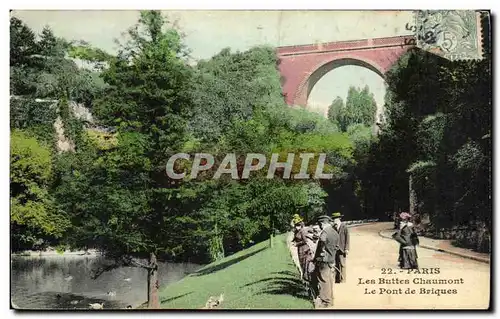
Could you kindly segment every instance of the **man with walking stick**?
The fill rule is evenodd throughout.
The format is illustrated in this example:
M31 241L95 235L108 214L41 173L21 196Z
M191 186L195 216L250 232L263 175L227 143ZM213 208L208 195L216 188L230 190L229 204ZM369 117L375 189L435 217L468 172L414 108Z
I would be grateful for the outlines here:
M316 250L314 259L315 263L315 271L316 273L319 291L319 300L315 301L316 308L331 308L333 305L333 289L334 281L333 270L335 266L335 260L337 251L339 248L339 236L338 232L334 230L331 224L332 220L329 216L324 215L317 218L317 222L321 229L321 232L319 236L318 245Z

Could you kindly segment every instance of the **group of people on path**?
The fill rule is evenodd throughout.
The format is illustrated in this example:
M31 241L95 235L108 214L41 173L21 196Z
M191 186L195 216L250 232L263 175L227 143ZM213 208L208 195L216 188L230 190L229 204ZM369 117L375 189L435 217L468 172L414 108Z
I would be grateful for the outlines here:
M294 215L292 222L294 229L294 233L293 242L297 248L298 255L302 278L307 285L317 308L330 308L333 304L333 289L334 283L344 283L346 280L346 258L349 252L349 232L347 226L340 220L343 216L340 212L335 212L331 216L323 215L317 218L315 223L307 227L303 220L298 214Z
M318 217L313 224L306 226L303 220L299 215L295 214L291 223L294 231L293 242L297 249L298 256L302 278L308 287L316 308L332 308L334 299L334 283L346 283L346 259L348 255L350 243L348 226L342 222L343 215L339 212L334 212L332 216L324 215ZM399 267L403 269L417 269L418 267L416 247L419 241L415 228L411 221L411 214L401 212L398 230L391 236L400 244L398 260Z

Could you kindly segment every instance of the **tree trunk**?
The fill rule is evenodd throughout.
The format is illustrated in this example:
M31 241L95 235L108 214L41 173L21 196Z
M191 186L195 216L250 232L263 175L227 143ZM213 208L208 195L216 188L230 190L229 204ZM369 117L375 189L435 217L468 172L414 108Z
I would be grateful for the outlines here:
M271 219L271 224L270 239L270 248L273 248L273 244L274 230L274 221L275 220Z
M417 211L416 212L417 199L415 190L413 189L413 185L412 176L410 173L409 178L409 213L412 215L416 213Z
M149 263L150 269L148 269L148 309L160 309L158 290L159 290L158 269L158 265L157 260L155 253L151 253L150 256Z

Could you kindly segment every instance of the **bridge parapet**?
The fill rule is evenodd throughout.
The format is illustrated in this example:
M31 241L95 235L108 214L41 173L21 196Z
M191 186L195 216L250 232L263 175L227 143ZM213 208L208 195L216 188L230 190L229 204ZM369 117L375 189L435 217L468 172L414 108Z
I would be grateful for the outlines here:
M369 49L392 47L411 47L415 45L409 44L409 40L414 38L414 36L397 36L395 37L379 38L343 41L312 44L301 45L283 46L277 48L278 56L301 55L311 53L331 52Z
M279 59L279 67L281 78L282 92L288 105L306 106L309 95L314 86L323 75L336 68L347 65L355 65L364 67L378 74L383 78L385 74L401 55L414 46L415 40L414 36L402 36L344 41L302 45L286 46L277 48L277 55Z

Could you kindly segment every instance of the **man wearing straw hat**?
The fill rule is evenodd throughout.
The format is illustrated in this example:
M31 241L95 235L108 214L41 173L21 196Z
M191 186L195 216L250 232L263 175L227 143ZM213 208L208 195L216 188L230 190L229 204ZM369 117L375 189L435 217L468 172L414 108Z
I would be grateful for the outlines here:
M333 269L335 266L335 259L336 253L339 248L339 235L333 228L331 224L332 220L329 216L324 215L317 218L317 222L321 229L322 230L319 236L318 245L316 250L314 259L315 261L315 270L319 291L319 300L315 303L318 308L329 308L333 306L333 284L334 286Z
M346 283L346 258L348 254L349 250L349 232L347 226L340 219L344 216L339 212L335 212L332 214L333 224L332 222L333 227L339 235L339 248L337 251L335 260L335 283Z

